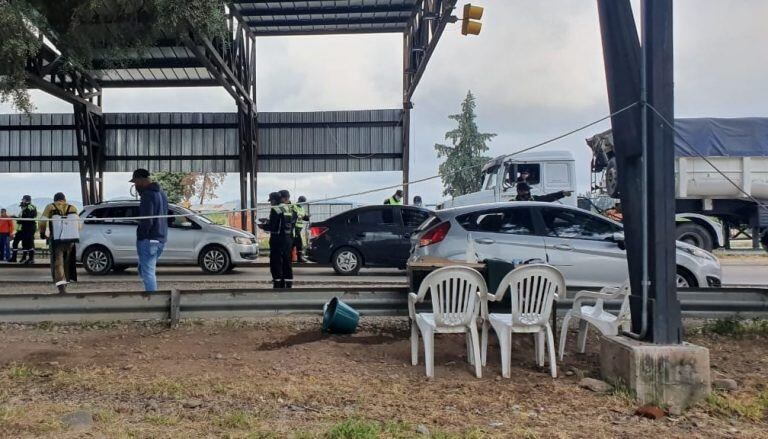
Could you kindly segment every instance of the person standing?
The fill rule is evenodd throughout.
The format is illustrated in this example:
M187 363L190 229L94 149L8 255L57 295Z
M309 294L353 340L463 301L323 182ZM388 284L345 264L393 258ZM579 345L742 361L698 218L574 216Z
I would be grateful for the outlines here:
M154 217L139 219L137 230L137 251L139 262L139 274L142 279L147 292L153 292L157 290L156 271L157 260L161 257L167 237L168 221L168 198L158 183L151 181L149 170L143 169L138 169L133 172L131 181L140 195L140 203L138 211L138 217Z
M293 234L295 227L295 212L289 203L290 193L284 190L274 194L275 198L271 200L272 206L269 219L270 243L270 266L273 282L273 288L291 288L293 280L291 262L291 251L293 243Z
M299 196L297 204L292 204L294 211L296 215L296 219L293 242L293 248L295 248L297 253L297 262L306 262L303 256L303 235L306 221L309 221L309 217L306 213L304 205L306 202L306 196Z
M421 196L418 196L418 195L414 197L413 201L413 205L416 207L423 207L423 202Z
M75 243L79 241L78 236L68 236L61 230L72 226L76 231L79 227L77 220L77 208L67 202L64 194L60 192L54 195L53 202L45 207L39 224L40 238L48 241L50 252L51 268L53 280L60 294L66 293L66 285L73 281L77 281L76 268ZM56 217L60 218L60 221L46 221Z
M387 198L384 202L385 205L403 205L403 191L399 189L391 196L391 197Z
M35 256L34 241L36 229L36 220L38 215L36 207L32 203L31 195L23 195L20 205L21 211L19 217L23 221L19 221L18 229L13 241L13 249L11 262L16 262L17 258L18 248L19 243L21 243L23 256L19 262L21 264L33 264Z
M10 243L13 238L15 223L13 219L7 214L7 210L3 208L4 209L0 209L0 261L5 262L9 261L11 257L11 252Z

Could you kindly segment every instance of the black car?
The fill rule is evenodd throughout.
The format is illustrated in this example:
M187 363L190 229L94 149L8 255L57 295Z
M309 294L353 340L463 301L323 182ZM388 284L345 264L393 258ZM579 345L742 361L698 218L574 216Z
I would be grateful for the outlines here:
M307 254L310 261L322 264L331 264L336 272L341 275L355 275L363 267L385 267L404 268L409 257L410 249L410 236L431 214L430 210L409 206L378 205L362 207L344 212L321 222L313 223L310 228L310 238Z

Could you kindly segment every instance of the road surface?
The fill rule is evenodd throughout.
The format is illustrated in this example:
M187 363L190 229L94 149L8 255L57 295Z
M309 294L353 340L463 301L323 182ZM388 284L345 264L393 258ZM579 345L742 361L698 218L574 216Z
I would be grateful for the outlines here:
M265 286L270 285L271 279L267 266L242 267L229 274L216 276L204 274L198 267L158 267L159 288L164 289L178 288L183 289L234 288ZM405 271L394 269L366 269L361 271L358 276L349 277L336 275L330 267L302 267L293 269L297 285L370 285L374 284L397 285L406 284ZM53 291L49 267L42 265L31 267L0 266L0 293L9 294L22 292L29 293L47 293ZM106 276L91 276L82 269L78 271L79 283L70 287L71 292L98 291L116 291L141 290L142 285L135 268L122 273L113 273ZM764 285L768 287L768 265L729 265L723 265L723 285Z

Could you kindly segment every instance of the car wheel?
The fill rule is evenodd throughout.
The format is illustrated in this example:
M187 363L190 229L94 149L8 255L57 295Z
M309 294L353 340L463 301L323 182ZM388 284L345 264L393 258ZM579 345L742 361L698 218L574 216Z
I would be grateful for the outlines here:
M693 288L698 287L698 283L693 275L686 269L682 267L677 267L676 278L676 284L678 289L683 288Z
M210 274L222 274L228 272L232 264L227 250L219 246L211 246L204 249L200 254L198 262L204 272Z
M105 275L111 271L113 267L113 258L109 250L102 246L93 246L86 249L82 257L82 263L87 272L94 275Z
M692 222L683 222L678 224L676 228L677 240L681 241L708 251L712 251L713 247L712 239L707 229L700 225Z
M363 261L362 257L358 251L352 248L342 248L335 252L332 258L332 264L336 273L340 275L347 276L356 275L362 266Z

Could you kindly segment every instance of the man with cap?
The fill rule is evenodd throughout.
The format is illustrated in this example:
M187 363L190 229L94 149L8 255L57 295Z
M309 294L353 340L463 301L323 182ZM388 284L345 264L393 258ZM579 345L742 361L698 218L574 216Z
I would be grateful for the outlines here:
M138 217L154 217L139 220L137 230L137 251L139 262L139 274L142 279L147 292L153 292L157 290L156 271L157 260L161 257L167 237L168 227L168 200L165 193L158 183L152 181L149 171L145 169L138 169L133 172L131 180L140 196L140 203L138 211Z
M60 192L54 195L53 203L47 205L42 214L42 219L39 224L40 238L48 241L50 250L51 268L53 280L60 294L66 293L66 287L69 282L77 281L76 268L75 243L79 240L75 237L60 236L59 231L63 226L65 221L77 221L77 208L67 202L65 195ZM50 219L55 217L61 219L55 224ZM75 228L79 228L79 224L75 224Z
M403 205L403 191L399 189L391 196L391 197L387 198L384 202L385 205Z
M422 197L417 195L417 196L414 197L413 201L413 205L416 207L422 207L423 205Z
M38 215L36 207L32 203L31 195L24 195L19 206L21 210L19 217L23 220L18 222L18 230L13 241L13 252L10 262L16 262L17 258L17 251L19 243L21 243L23 255L19 263L24 264L33 264L35 255L34 242L36 227L36 220Z
M306 196L299 196L297 204L291 204L296 215L296 219L293 244L293 248L295 248L297 252L297 262L305 262L303 255L303 234L305 226L305 222L309 220L309 216L305 213Z
M278 197L275 201L271 208L269 220L270 244L270 269L273 281L273 288L291 288L293 280L291 262L291 252L296 219L296 214L289 201L290 195L287 190L283 190L278 193Z
M517 194L515 201L532 201L553 202L571 195L572 191L559 191L543 195L532 195L530 192L531 189L528 183L524 182L518 182L516 186Z

